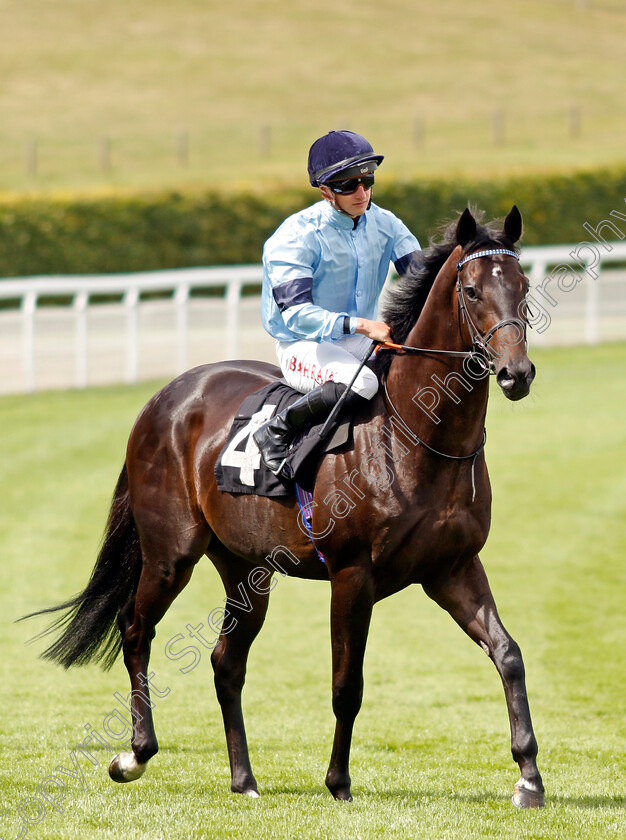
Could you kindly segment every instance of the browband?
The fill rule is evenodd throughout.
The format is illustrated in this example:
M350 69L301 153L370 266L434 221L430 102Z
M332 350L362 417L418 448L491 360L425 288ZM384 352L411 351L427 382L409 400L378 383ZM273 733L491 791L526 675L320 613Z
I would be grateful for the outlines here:
M458 271L468 262L481 257L496 255L508 255L513 257L519 261L519 255L513 251L506 249L492 249L490 250L478 251L465 257L458 263L456 267Z

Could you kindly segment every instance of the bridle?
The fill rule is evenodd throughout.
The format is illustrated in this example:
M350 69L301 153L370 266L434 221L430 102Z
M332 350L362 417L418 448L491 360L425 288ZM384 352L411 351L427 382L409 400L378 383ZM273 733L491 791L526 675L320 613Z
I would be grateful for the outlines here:
M490 328L486 333L482 334L474 322L468 309L465 293L461 279L461 270L465 264L478 258L499 255L513 256L519 262L519 255L515 252L504 248L479 251L465 257L457 263L457 277L456 286L459 305L459 327L461 331L461 319L463 319L467 327L472 345L472 353L476 359L477 354L488 361L489 374L494 374L496 358L489 344L494 335L502 328L506 326L513 326L519 331L520 339L526 343L527 339L526 332L527 322L519 318L511 318L503 319Z
M518 330L521 337L526 342L527 321L520 318L511 318L503 319L490 328L485 334L481 333L471 316L468 307L465 293L461 279L461 270L466 264L475 259L497 255L504 255L511 256L519 261L519 255L512 250L502 248L478 251L470 254L459 261L456 266L457 272L456 288L458 300L459 331L462 336L462 326L464 322L470 335L471 351L456 351L441 349L423 348L389 342L382 342L378 350L407 354L424 354L445 355L462 358L470 359L478 364L489 375L495 374L495 364L497 357L491 348L489 343L495 334L502 328L506 326L513 326Z
M505 326L514 326L521 331L525 343L527 322L519 318L502 319L485 333L481 333L469 312L461 278L461 271L464 265L475 259L498 255L512 256L519 261L518 253L507 249L489 249L472 253L460 260L456 265L457 272L456 289L458 298L459 330L462 337L462 321L466 324L472 345L471 351L456 351L441 349L422 348L385 342L381 343L377 349L382 351L386 350L402 354L428 354L445 355L477 361L485 374L495 374L495 365L496 357L489 343L498 330ZM407 425L392 402L387 385L386 376L382 380L387 403L400 422L415 440L427 450L432 453L450 460L463 461L471 461L472 503L476 496L475 473L476 460L484 448L486 441L486 429L484 429L482 442L475 451L467 455L457 456L442 452L432 447L414 433Z

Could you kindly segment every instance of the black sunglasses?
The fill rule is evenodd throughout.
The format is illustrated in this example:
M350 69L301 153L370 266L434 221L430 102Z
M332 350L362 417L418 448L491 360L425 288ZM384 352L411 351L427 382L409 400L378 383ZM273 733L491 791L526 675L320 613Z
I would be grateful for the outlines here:
M361 184L366 191L374 185L374 174L370 173L359 177L355 177L347 179L334 181L330 181L326 184L333 192L344 195L353 194Z

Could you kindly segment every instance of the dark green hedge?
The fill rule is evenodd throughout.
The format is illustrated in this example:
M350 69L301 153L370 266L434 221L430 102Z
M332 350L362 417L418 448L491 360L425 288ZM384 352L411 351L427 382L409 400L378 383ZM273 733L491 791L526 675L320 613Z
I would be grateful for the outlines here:
M76 197L26 199L0 203L0 276L63 273L91 273L145 270L172 267L260 262L262 242L287 214L297 208L298 202L292 197L291 203L280 200L268 201L252 195L184 194L170 192L154 194L132 194L92 198Z
M312 188L269 195L165 192L89 197L50 197L13 199L0 202L0 276L64 273L99 273L203 265L259 263L264 240L288 214L316 200L317 194ZM598 223L614 209L625 212L626 170L539 175L484 181L423 181L383 184L376 188L376 202L400 216L425 245L434 228L463 209L470 202L485 210L487 218L503 217L515 202L525 218L525 244L574 243L586 238L583 222Z
M611 210L626 212L626 169L551 175L529 175L496 180L472 182L468 181L420 183L416 185L400 184L389 186L384 191L384 201L379 202L392 210L404 220L425 245L434 228L444 221L452 218L470 203L485 211L485 219L504 218L514 203L520 208L524 219L523 244L531 245L577 243L590 237L582 226L585 221L595 225L608 217Z

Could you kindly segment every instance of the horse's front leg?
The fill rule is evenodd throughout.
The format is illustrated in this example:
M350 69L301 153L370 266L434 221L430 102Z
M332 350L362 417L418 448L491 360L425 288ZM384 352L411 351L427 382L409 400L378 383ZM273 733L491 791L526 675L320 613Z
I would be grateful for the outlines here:
M542 807L544 803L544 788L536 761L538 749L532 725L525 682L525 671L520 648L507 632L500 619L482 564L477 555L457 571L423 587L426 593L449 613L473 640L483 648L493 661L503 682L510 722L512 756L521 769L521 778L516 785L512 801L518 807Z
M222 578L227 596L225 616L219 640L211 656L216 691L222 712L231 772L231 790L235 793L242 793L254 797L259 795L256 781L251 767L243 715L241 697L244 684L249 650L264 622L269 600L269 593L273 585L264 579L260 587L265 593L250 587L250 565L221 546L217 555L217 548L211 553L211 557ZM267 579L271 580L271 571L267 571ZM243 607L236 606L242 601Z
M333 682L333 709L336 719L336 726L332 753L325 784L336 799L351 801L349 766L349 755L354 722L361 705L363 689L363 662L372 609L374 601L374 583L369 569L354 566L343 569L331 578L332 589L331 606L331 631Z

